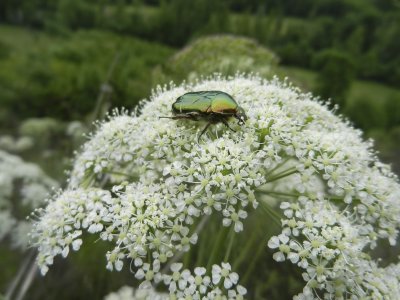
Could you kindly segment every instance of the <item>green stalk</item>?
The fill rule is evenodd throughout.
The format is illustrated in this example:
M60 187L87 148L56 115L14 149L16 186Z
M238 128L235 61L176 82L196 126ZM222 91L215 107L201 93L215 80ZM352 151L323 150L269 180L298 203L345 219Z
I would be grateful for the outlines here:
M257 235L252 232L254 234L252 234L250 239L246 244L245 248L241 251L238 257L232 264L232 268L233 270L237 270L241 263L245 260L248 255L249 251L254 247L252 247Z
M199 244L199 250L197 256L196 262L196 266L202 266L204 265L203 262L205 260L204 258L206 254L207 251L204 251L207 249L206 244L207 244L206 241L208 242L209 240L202 239L200 243ZM199 240L200 242L200 238L199 236Z
M265 202L261 202L261 206L267 214L268 214L278 227L281 227L281 220L282 216L280 215L267 204Z
M246 287L247 280L248 282L249 277L253 271L255 267L256 263L258 259L262 253L262 250L265 250L266 244L262 243L260 243L260 244L255 255L254 255L244 276L242 277L241 281Z
M209 270L210 270L211 264L215 262L216 257L219 252L221 245L223 241L223 236L225 235L226 231L225 227L222 226L220 229L216 238L216 241L210 255L207 265L206 269Z
M138 177L137 176L133 176L122 172L114 171L108 171L103 173L107 174L120 176L124 176L131 180L138 180Z
M269 170L267 175L272 174L272 173L280 168L290 160L290 158L288 158L284 159L281 163L278 163L275 167L270 170Z
M280 179L291 175L296 173L299 171L295 168L291 168L289 169L284 171L280 173L279 173L273 177L266 181L266 183L269 183Z
M185 252L183 259L183 266L184 270L186 268L188 268L190 262L191 256L192 251L188 250L190 251Z
M291 197L296 197L296 198L300 196L296 194L294 194L281 192L268 190L257 190L256 193L265 194L263 195L268 195L272 194L277 195Z
M225 262L226 262L230 259L229 258L231 252L234 239L235 235L234 226L232 225L230 230L229 237L229 242L227 250L225 254L224 261Z

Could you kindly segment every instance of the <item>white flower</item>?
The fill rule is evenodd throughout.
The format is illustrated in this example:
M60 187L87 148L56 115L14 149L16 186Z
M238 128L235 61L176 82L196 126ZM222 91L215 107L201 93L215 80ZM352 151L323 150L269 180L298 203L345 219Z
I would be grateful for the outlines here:
M212 270L212 283L210 277L206 275L207 270L203 267L195 267L193 274L189 269L181 270L183 264L179 263L175 263L171 265L172 275L164 274L163 277L164 281L169 287L170 294L176 296L178 299L187 297L191 299L215 299L217 295L226 295L224 299L243 299L243 295L245 295L247 291L244 287L237 285L239 278L237 273L231 272L231 268L229 264L223 262L221 266L217 265L213 265ZM222 277L225 288L222 290L217 286Z
M165 300L169 299L168 295L164 293L157 292L151 285L149 286L145 285L141 285L140 287L136 289L128 286L123 286L116 292L111 293L105 296L104 300Z
M120 271L121 271L123 266L123 262L122 260L124 257L123 253L121 253L119 249L115 249L115 250L106 254L107 260L108 262L106 268L110 270L111 272L115 267L115 270ZM139 271L144 271L141 269L139 269ZM64 258L66 256L65 254ZM142 278L144 277L139 277Z
M181 273L180 271L183 265L182 263L173 263L170 268L173 274L169 275L164 275L164 282L169 285L169 290L172 294L173 293L177 290L177 285L178 283L181 290L182 288L180 287L186 287L187 280L185 280L181 277Z
M209 286L211 281L209 276L205 276L206 272L206 269L203 267L198 267L194 269L195 276L194 277L194 281L193 283L195 284L196 288L200 293L201 294L205 294Z
M223 221L223 225L226 226L230 226L233 221L234 225L234 228L235 232L239 232L243 230L243 224L240 219L245 219L247 216L247 212L243 210L239 210L237 213L235 210L232 206L229 206L228 209L224 209L223 212L224 217Z
M29 240L28 234L31 230L31 222L20 218L26 215L26 211L32 210L44 204L46 198L53 188L58 186L57 182L48 177L38 166L32 163L27 163L17 156L8 153L0 150L0 221L1 225L0 234L0 241L7 236L10 237L12 246L22 250L26 250Z
M287 244L289 240L288 236L284 234L280 234L279 236L274 236L269 240L268 245L271 249L279 248L279 251L274 254L273 257L276 261L280 262L285 260L285 253L287 256L290 252L290 248Z
M342 293L344 297L389 299L398 292L399 281L398 268L379 268L367 251L384 238L392 245L396 242L400 225L400 187L398 179L387 167L378 162L370 143L362 140L360 131L356 130L311 96L276 80L264 81L259 78L238 76L226 79L217 76L191 85L157 89L149 101L140 104L140 113L115 112L108 120L98 124L98 128L76 158L66 190L56 195L46 208L40 211L32 235L39 252L39 263L44 273L56 255L66 255L65 238L78 230L96 235L111 242L107 267L120 269L126 258L133 259L137 279L154 282L161 277L160 266L154 267L154 260L161 266L180 251L187 252L202 242L197 230L203 219L213 214L222 215L222 225L234 225L234 230L239 233L245 225L244 220L256 209L264 209L268 214L267 220L283 226L281 234L269 239L268 246L276 251L273 256L277 261L288 260L302 269L306 287L298 297L331 299ZM171 105L180 96L189 91L206 91L221 90L231 95L246 112L248 119L241 127L233 120L228 122L235 132L226 129L225 124L215 124L198 140L204 123L187 120L160 119L159 116L171 116ZM230 264L213 267L211 279L214 284L223 281L224 289L214 286L206 290L204 285L189 270L179 271L179 281L169 279L173 296L198 298L204 294L208 297L233 295L238 276L230 270Z
M212 280L213 284L218 284L222 278L223 280L223 284L226 289L230 289L232 286L237 284L239 277L237 273L233 272L231 272L231 267L229 263L222 263L221 266L217 265L213 265L212 270Z

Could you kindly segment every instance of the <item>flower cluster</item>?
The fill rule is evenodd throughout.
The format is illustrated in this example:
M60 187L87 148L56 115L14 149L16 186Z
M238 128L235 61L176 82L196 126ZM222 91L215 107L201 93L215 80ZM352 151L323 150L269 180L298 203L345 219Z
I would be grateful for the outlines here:
M46 197L52 189L57 187L57 183L49 177L35 164L25 162L19 157L0 150L0 217L1 221L0 232L0 241L7 236L10 236L13 246L23 249L27 246L28 241L27 236L31 229L31 225L29 221L19 219L16 215L22 215L27 212L38 207L43 204Z
M170 296L175 299L217 299L242 299L247 292L247 291L242 285L237 285L239 278L238 274L231 271L231 267L229 263L223 263L221 265L213 265L211 277L206 274L207 270L203 267L196 267L193 275L188 269L182 270L182 263L175 263L171 265L171 275L165 275L162 277L165 283L169 288Z
M277 80L264 81L259 78L238 76L227 79L216 77L190 85L159 89L131 115L126 112L115 112L107 121L98 124L98 128L77 157L66 190L56 196L41 213L32 234L39 251L39 264L44 274L57 254L66 256L70 248L77 250L82 242L81 237L83 231L94 234L112 243L112 247L106 254L108 270L121 270L126 260L132 262L136 278L146 282L158 282L164 278L163 266L174 256L179 258L179 253L188 251L199 242L198 234L210 214L220 215L222 226L230 226L233 232L242 232L244 219L260 205L273 212L271 222L280 207L283 213L281 233L269 239L268 246L276 252L272 256L278 261L288 260L303 270L303 278L307 283L299 299L314 299L391 298L398 293L399 279L398 264L382 269L368 255L368 250L375 247L379 239L385 239L394 246L398 235L400 207L399 203L400 187L397 177L384 165L379 162L371 149L371 143L362 141L361 134L315 99ZM171 103L187 91L222 90L233 96L244 109L248 117L245 125L239 126L232 120L229 125L236 131L227 130L222 123L214 125L197 141L204 124L200 122L158 119L162 116L171 116ZM223 265L211 271L196 267L195 275L173 276L174 272L181 273L179 265L173 265L172 274L165 283L173 294L182 281L180 292L191 291L192 295L205 292L204 282L214 282L214 274L220 268L220 280L224 276L224 295L233 298L243 295L243 288L234 288L238 278Z
M206 76L216 73L229 74L233 75L237 72L254 72L263 77L272 77L279 59L276 54L269 49L261 45L255 40L249 38L230 35L220 35L202 37L191 43L173 56L161 67L155 70L155 78L159 80L172 80L177 81L184 80L194 80L200 76Z
M283 220L283 231L279 236L274 236L269 240L268 245L271 249L276 249L273 258L277 261L289 260L304 270L303 277L307 283L302 294L298 295L295 299L314 299L312 295L317 295L321 298L328 299L380 299L383 293L387 299L395 299L400 292L398 282L399 274L390 272L394 266L387 268L381 268L366 254L361 251L371 243L371 235L364 236L366 229L356 223L352 216L349 220L348 214L340 212L336 206L323 199L312 200L301 196L295 207L286 202L281 203L281 207L288 218Z
M34 144L34 140L30 137L24 136L17 138L15 138L9 135L2 135L4 136L0 136L0 149L8 152L15 153L20 153L32 148Z
M116 292L111 293L107 295L104 299L105 300L145 300L149 299L156 300L166 300L168 299L168 295L163 293L159 293L156 291L151 287L141 287L137 289L127 286L123 286Z
M187 269L182 270L183 263L173 263L170 268L171 274L164 274L157 277L156 282L163 281L167 286L169 290L170 294L161 293L157 292L151 284L148 273L141 269L136 273L136 278L140 279L144 279L144 281L137 290L129 287L124 287L117 293L113 293L106 296L105 300L123 300L156 299L162 300L173 299L199 299L206 300L217 299L226 300L230 299L241 300L247 292L245 288L238 284L239 277L237 273L231 271L231 267L229 263L223 263L220 265L213 265L211 277L206 274L207 270L203 267L196 267L193 273ZM145 268L147 272L150 269Z

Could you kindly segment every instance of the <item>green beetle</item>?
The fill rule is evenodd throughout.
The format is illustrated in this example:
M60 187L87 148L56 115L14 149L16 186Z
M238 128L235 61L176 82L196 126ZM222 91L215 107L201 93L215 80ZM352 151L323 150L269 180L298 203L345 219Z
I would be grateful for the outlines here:
M160 117L160 118L183 119L188 119L196 121L203 120L209 121L200 134L199 139L201 137L211 124L215 124L220 122L227 126L230 130L235 131L228 125L227 120L231 117L238 119L238 124L242 125L248 119L242 107L239 106L232 96L222 91L200 91L198 92L189 92L177 98L177 99L172 105L172 112L174 116L170 117Z

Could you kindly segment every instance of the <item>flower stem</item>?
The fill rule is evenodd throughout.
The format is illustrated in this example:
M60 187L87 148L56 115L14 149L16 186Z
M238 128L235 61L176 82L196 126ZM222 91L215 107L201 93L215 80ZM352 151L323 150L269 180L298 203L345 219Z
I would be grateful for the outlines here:
M114 171L106 171L108 172L104 172L104 174L115 175L120 176L124 176L131 180L138 180L138 177L137 176L133 176L122 172Z
M274 210L264 201L261 201L262 204L261 205L264 210L271 218L274 223L280 228L281 226L281 216Z
M219 252L221 245L222 244L224 240L223 236L226 235L226 229L225 227L221 227L216 238L216 243L215 243L210 255L209 258L206 269L209 270L210 270L212 263L215 262L216 257Z
M243 261L248 257L249 251L253 249L253 243L255 240L257 236L257 234L253 234L255 233L253 231L250 239L246 244L245 248L241 251L239 256L232 264L232 269L234 270L238 269L238 268Z
M270 170L268 171L267 175L272 174L272 173L280 168L286 164L284 163L287 163L290 159L291 158L287 158L283 160Z
M247 282L254 269L255 266L258 259L262 253L263 250L265 250L266 246L264 243L260 243L259 247L258 247L257 251L253 257L252 255L252 259L249 265L245 274L242 278L241 283L242 281L242 284L246 285Z
M295 167L288 169L279 173L274 176L273 176L266 181L266 183L269 183L280 179L291 175L297 173L298 171Z
M259 193L265 195L275 195L291 197L295 197L295 198L299 197L299 195L290 193L286 193L277 191L265 190L257 190L256 193Z
M234 226L232 225L230 230L229 237L229 242L227 250L225 254L224 261L225 262L226 262L230 259L229 258L232 248L235 235Z

